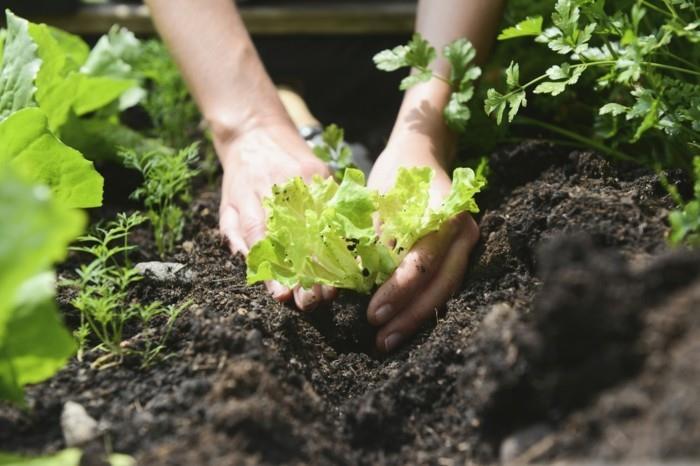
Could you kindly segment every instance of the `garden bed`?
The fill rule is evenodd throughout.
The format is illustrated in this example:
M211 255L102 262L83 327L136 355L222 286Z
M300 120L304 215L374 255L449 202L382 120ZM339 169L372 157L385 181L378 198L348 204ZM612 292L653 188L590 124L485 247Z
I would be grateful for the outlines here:
M618 460L700 457L700 358L700 255L668 251L664 237L667 211L674 206L654 173L632 167L616 167L593 153L571 151L544 144L528 143L492 154L490 188L479 199L482 236L460 292L447 303L447 312L396 353L382 357L372 351L372 329L365 320L367 298L345 292L332 304L307 315L272 300L261 286L245 287L245 262L229 253L218 232L218 189L203 185L189 206L192 219L172 260L185 264L196 277L190 282L141 280L131 292L131 298L146 303L157 299L167 304L193 302L175 323L164 361L144 369L138 358L107 369L90 369L91 353L81 362L74 360L49 381L27 389L28 411L0 406L0 450L37 454L64 448L59 416L66 401L79 402L106 432L86 452L109 448L135 456L139 464L195 465L280 463L295 464L453 464L588 458ZM135 261L156 260L156 250L147 228L137 234ZM58 294L69 325L77 323L68 287ZM74 255L58 272L68 277L81 258ZM140 338L127 329L128 344L140 345Z

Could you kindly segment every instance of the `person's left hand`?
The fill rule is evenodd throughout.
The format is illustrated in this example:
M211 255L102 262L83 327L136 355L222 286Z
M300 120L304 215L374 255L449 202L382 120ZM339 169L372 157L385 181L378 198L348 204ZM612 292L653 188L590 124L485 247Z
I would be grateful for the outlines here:
M471 215L464 213L445 223L442 228L417 242L388 280L376 291L369 304L367 314L370 324L380 327L376 337L376 345L379 351L389 352L395 349L418 330L424 322L434 316L461 284L469 259L469 254L479 237L479 229ZM451 178L429 149L409 140L399 140L390 144L376 161L369 178L367 185L383 193L392 187L399 167L429 166L435 170L435 176L432 183L430 203L431 207L437 207L451 189Z

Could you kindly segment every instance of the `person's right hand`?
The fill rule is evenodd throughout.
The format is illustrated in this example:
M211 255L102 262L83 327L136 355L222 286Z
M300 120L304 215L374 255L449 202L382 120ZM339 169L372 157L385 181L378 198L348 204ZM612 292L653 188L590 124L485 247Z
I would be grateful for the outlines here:
M324 177L331 176L328 167L313 154L292 124L281 123L273 125L259 126L249 129L234 137L215 140L215 146L223 167L222 197L220 207L220 230L228 240L232 252L247 255L254 244L265 236L266 214L262 204L263 199L271 194L272 185L283 183L294 176L300 176L308 183L315 174ZM310 290L298 288L290 290L277 282L265 282L269 291L278 301L287 301L293 297L300 310L310 310L322 301L334 299L337 290L331 287L316 285Z

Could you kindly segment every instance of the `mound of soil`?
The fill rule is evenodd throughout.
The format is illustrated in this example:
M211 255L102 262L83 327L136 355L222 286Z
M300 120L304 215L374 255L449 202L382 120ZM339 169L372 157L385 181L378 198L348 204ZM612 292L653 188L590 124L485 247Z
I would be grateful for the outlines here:
M59 419L63 404L69 400L81 403L106 431L93 447L97 452L106 445L133 456L143 465L304 464L450 464L541 461L588 458L615 460L700 458L700 289L700 256L687 251L671 252L665 247L665 216L671 204L654 174L630 167L615 167L590 152L569 153L544 144L530 143L493 154L491 188L480 198L482 237L461 291L448 302L445 313L396 353L383 358L372 351L373 330L364 320L367 298L345 292L331 305L307 315L273 301L261 287L245 287L243 260L228 253L217 232L217 193L204 189L192 206L192 221L181 250L170 259L187 264L197 277L192 283L139 282L132 296L144 302L192 303L175 324L165 360L146 368L132 359L110 369L90 369L91 355L82 362L74 361L50 381L28 389L29 411L0 407L0 450L35 453L59 450L64 446ZM144 232L141 259L153 259L153 246ZM65 290L60 298L70 323L73 317Z

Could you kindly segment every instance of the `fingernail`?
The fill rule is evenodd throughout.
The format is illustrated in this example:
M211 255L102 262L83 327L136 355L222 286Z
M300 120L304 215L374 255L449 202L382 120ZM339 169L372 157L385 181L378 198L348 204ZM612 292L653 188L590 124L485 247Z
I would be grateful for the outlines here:
M398 333L393 333L386 338L384 342L386 352L390 352L397 348L401 343L403 339L402 335Z
M393 313L391 304L385 304L378 308L375 312L375 319L378 324L382 324L389 320Z

